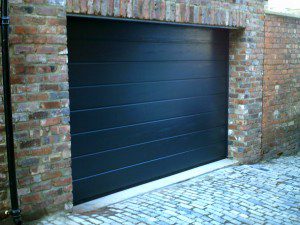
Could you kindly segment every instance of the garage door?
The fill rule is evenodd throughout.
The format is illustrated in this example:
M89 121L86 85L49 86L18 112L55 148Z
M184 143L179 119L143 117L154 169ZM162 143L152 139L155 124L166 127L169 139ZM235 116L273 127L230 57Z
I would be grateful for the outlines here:
M228 34L226 30L218 29L206 29L197 27L97 19L77 18L68 18L68 35L70 91L72 157L72 166L75 204L172 174L226 157L227 133Z

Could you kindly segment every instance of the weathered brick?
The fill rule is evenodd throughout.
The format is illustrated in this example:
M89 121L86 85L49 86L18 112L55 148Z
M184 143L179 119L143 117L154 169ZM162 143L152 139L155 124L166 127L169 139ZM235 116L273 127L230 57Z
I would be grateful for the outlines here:
M35 51L33 50L36 49L32 46L24 45L16 45L14 49L14 52L17 54L27 53L31 53Z
M43 179L41 180L48 180L56 178L61 177L62 173L59 171L50 171L52 172L47 172L43 174L42 174L41 178Z
M46 63L47 61L47 59L45 55L41 54L40 55L36 54L29 54L27 55L26 56L26 62L33 63Z
M35 203L40 202L42 198L41 197L40 193L37 193L35 194L22 196L20 199L21 203L27 204L30 203Z
M47 126L45 127L56 125L60 123L61 122L61 118L49 118L41 120L41 126Z
M62 105L61 102L42 102L41 104L41 108L46 109L50 109L61 108Z
M50 190L52 187L51 182L47 181L48 182L44 182L33 185L32 186L30 189L31 191L35 193L35 192L39 192L47 190Z
M71 183L72 182L72 178L68 177L69 178L62 178L56 179L52 181L53 185L54 186L56 187L61 186L65 186Z
M126 5L127 1L128 0L120 0L120 16L122 17L126 17L127 13L127 3Z
M58 12L58 9L55 7L49 6L45 6L46 5L42 6L36 6L35 8L35 12L37 15L50 16L57 16Z
M283 154L290 154L296 152L300 147L300 98L299 92L300 82L300 70L298 70L300 63L300 49L291 47L299 44L300 35L299 28L300 20L295 18L286 18L282 16L266 15L265 20L265 41L264 80L263 117L262 149L265 157L270 157Z
M87 14L93 14L94 13L93 0L87 0Z
M18 164L22 167L26 167L36 165L38 164L40 160L37 158L32 158L34 157L30 158L20 159ZM33 145L31 141L29 148L30 147L34 146L34 143ZM39 143L39 140L38 141Z
M15 34L20 34L18 35L27 34L35 34L37 31L37 27L33 26L17 26L13 29L15 29Z
M48 155L52 152L52 148L50 147L44 147L42 148L32 149L29 151L29 155L35 156L44 155Z
M94 0L93 4L94 12L97 16L100 12L100 8L101 10L100 6L101 8L100 0Z

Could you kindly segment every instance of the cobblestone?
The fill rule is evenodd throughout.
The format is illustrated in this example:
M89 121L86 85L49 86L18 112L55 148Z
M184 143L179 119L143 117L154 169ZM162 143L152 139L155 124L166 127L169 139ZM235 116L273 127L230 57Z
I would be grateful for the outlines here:
M235 166L222 169L197 177L193 179L160 189L95 211L82 214L58 214L46 217L39 221L33 222L29 224L120 224L124 225L137 224L158 224L162 225L175 224L264 224L275 224L300 225L300 152L298 155L279 158L253 165L249 165Z

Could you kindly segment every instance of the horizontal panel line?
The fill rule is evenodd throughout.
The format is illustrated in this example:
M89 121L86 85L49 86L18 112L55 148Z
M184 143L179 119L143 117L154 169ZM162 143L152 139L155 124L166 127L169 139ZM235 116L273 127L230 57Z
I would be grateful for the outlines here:
M185 81L188 80L201 80L205 79L220 78L226 78L226 74L225 74L221 76L205 77L195 78L191 78L177 79L167 80L163 80L151 81L133 82L124 83L106 84L91 85L81 86L70 86L70 89L78 89L87 88L102 87L119 86L124 86L134 84L154 83L167 82Z
M197 116L202 114L206 114L214 112L223 111L219 109L220 110L213 110L200 113L196 114L183 116L175 117L164 119L153 121L151 121L139 123L127 125L114 127L101 129L98 130L88 131L76 133L74 134L73 132L72 136L85 134L89 133L93 133L97 132L104 131L112 130L122 128L135 126L139 125L143 125L148 124L161 122L171 120L183 118L185 118ZM72 123L72 118L71 120L71 125ZM72 124L71 126L71 131L72 129Z
M117 61L99 62L71 62L69 61L68 65L70 66L75 65L88 64L86 65L93 64L105 64L122 63L144 63L142 62L149 63L159 63L172 62L177 63L184 62L182 63L192 62L196 62L194 63L201 62L206 62L204 63L211 62L220 62L227 63L227 60L150 60L152 61L148 60L150 61Z
M119 42L126 43L144 43L163 44L185 44L189 45L202 44L209 44L211 47L211 45L222 46L226 45L226 43L224 40L219 42L205 41L183 41L185 40L180 41L180 40L167 41L149 40L151 39L146 40L142 40L122 39L107 39L101 38L97 39L93 38L85 38L79 37L81 38L76 38L70 37L69 40L70 44L72 42L77 42L81 43L86 42L92 42L92 44L95 42L113 42L121 43Z
M157 60L139 61L110 61L92 62L69 62L68 65L74 65L79 64L77 65L88 64L102 64L119 63L147 63L168 62L177 62L175 63L182 62L227 62L227 60L225 59L221 59L219 60Z
M162 100L152 101L136 103L132 103L119 105L108 106L102 107L90 108L86 109L82 109L70 110L71 113L74 113L87 111L91 111L105 109L117 108L129 106L144 105L153 103L168 102L174 101L185 100L196 98L199 98L209 96L225 95L228 93L224 92L220 92L222 93L218 93L209 95L203 95L188 97L184 98L170 99ZM72 108L72 102L70 107Z
M158 158L144 162L120 168L97 174L89 176L87 176L83 178L74 179L73 182L75 182L83 180L88 179L102 175L118 171L126 169L133 167L139 166L141 165L150 163L156 161L169 158L180 155L195 151L211 146L213 146L221 143L225 141L225 139L214 144L211 144L197 148L182 152L176 154L170 155L163 157Z
M178 135L166 137L164 138L157 139L150 141L134 144L121 147L110 149L104 151L93 153L83 155L72 157L72 159L77 159L85 157L100 155L106 153L120 150L128 148L133 147L139 146L152 143L176 138L186 136L193 134L200 133L206 131L213 130L217 128L221 128L226 126L225 125L224 123L223 125L214 127L207 129L200 130L192 132L190 132ZM226 133L225 134L226 136Z

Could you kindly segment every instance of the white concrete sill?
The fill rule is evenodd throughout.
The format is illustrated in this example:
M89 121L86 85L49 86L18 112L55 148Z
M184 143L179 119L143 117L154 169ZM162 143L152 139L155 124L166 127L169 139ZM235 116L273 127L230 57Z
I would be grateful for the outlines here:
M265 13L271 15L275 15L285 17L290 17L298 19L300 19L300 9L292 11L288 12L290 11L285 11L279 12L281 11L275 11L271 9L267 9L266 8Z
M81 213L96 210L103 207L119 202L123 201L130 198L155 190L174 184L190 179L209 172L230 166L239 164L236 160L224 159L211 163L192 169L173 175L157 180L144 184L131 188L103 197L81 204L74 206L73 211L75 213Z

